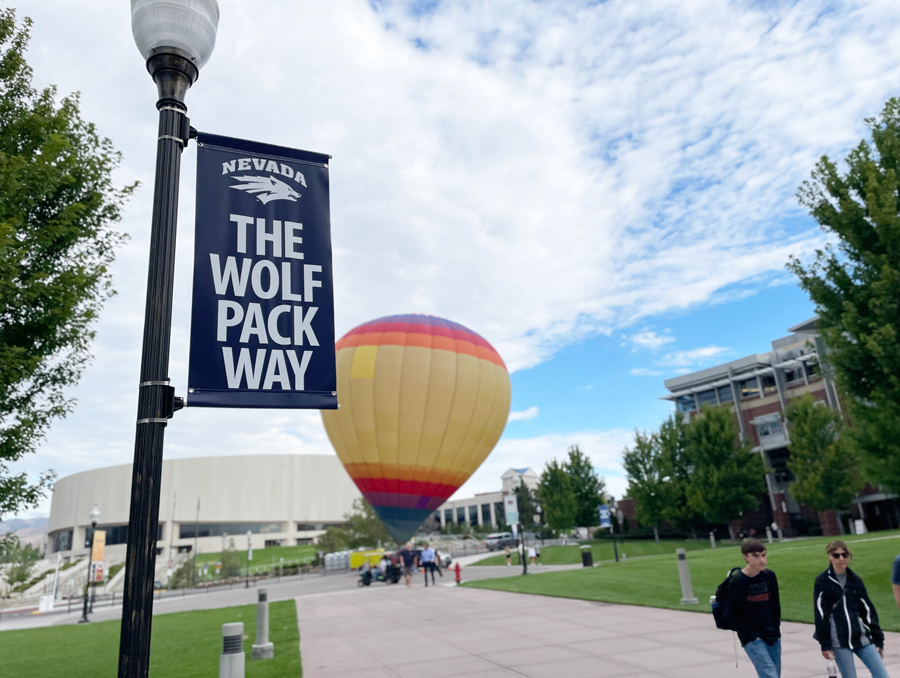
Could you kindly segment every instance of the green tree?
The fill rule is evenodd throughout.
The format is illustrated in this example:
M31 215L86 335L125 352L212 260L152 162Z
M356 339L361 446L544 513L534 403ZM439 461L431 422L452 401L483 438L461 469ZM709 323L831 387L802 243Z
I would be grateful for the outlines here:
M349 544L349 538L346 529L340 526L328 526L323 534L317 538L317 543L321 551L326 554L345 550Z
M537 504L535 494L524 482L521 482L515 489L514 493L517 499L517 505L521 522L526 530L531 530L537 525L534 521L534 516L537 515Z
M740 444L733 413L728 406L708 407L692 420L687 428L687 453L692 465L687 495L688 506L711 523L727 523L739 517L743 512L756 508L759 502L758 495L764 491L764 470L760 456L751 452L747 443Z
M598 507L606 502L604 493L605 485L603 479L598 476L589 457L576 445L569 447L565 469L569 477L576 500L575 526L588 527L595 525L599 522Z
M839 508L850 502L862 486L856 454L843 435L843 427L839 415L821 402L817 402L809 393L791 401L785 411L789 424L790 450L789 468L797 478L791 486L791 492L797 501L819 511Z
M352 511L344 516L347 522L344 528L347 547L354 549L361 547L375 548L379 542L383 544L393 543L393 539L381 520L370 505L363 497L355 499L352 507Z
M241 556L236 550L233 538L229 538L227 550L223 552L221 558L222 566L221 577L226 578L239 576L242 572L242 566L244 562Z
M623 456L623 466L627 474L628 482L627 496L634 500L637 520L644 525L653 526L655 535L658 542L658 526L661 521L668 503L671 488L669 478L663 478L663 462L659 438L656 434L642 433L636 430L634 447L625 449Z
M75 384L90 359L89 347L94 335L92 327L105 300L113 293L108 268L123 235L112 228L120 219L122 203L134 188L115 189L110 176L121 160L110 141L99 136L94 126L80 118L78 94L58 99L54 86L39 90L32 87L32 71L24 58L32 22L28 19L17 25L14 9L1 9L0 14L0 476L0 517L36 505L54 478L50 471L31 482L25 474L13 474L9 466L37 448L52 420L65 416L74 406L63 390Z
M705 523L702 515L692 508L688 500L688 495L692 480L693 465L688 448L688 433L689 425L681 413L676 412L672 414L663 422L657 435L660 451L660 475L665 484L665 494L662 520L680 528L693 530Z
M538 498L543 508L543 515L545 523L553 530L559 533L566 533L576 526L575 520L577 512L577 499L564 463L560 463L555 458L547 463L541 475Z

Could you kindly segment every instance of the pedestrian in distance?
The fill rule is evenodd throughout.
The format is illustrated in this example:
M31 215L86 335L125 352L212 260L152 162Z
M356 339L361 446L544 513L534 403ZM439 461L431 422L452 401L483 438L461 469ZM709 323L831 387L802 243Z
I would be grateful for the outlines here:
M741 550L746 566L732 575L725 604L725 618L730 628L736 631L743 647L754 666L759 678L781 678L781 649L780 632L781 610L777 579L774 573L767 568L767 547L757 539L749 538L742 541Z
M874 678L888 678L883 661L884 634L880 628L877 613L868 595L862 579L848 567L852 554L844 541L836 540L826 545L829 567L816 578L814 591L815 639L819 642L823 656L829 660L834 660L843 678L856 678L857 674L854 662L854 654L860 658Z
M407 542L399 554L399 563L401 566L401 571L404 578L406 587L411 589L412 585L412 579L415 572L417 556L411 547L411 543Z
M509 546L507 545L504 550L505 552L506 566L509 567L511 566L511 551Z
M893 562L891 579L894 599L899 613L900 611L900 555L897 555Z
M539 546L535 545L536 559L537 566L538 565L540 565L540 550Z
M435 585L435 579L434 575L436 554L429 544L425 543L419 559L424 571L425 586L428 587L428 575L431 574L432 585Z
M530 545L528 548L528 553L529 561L531 565L535 565L536 559L536 550L534 545Z

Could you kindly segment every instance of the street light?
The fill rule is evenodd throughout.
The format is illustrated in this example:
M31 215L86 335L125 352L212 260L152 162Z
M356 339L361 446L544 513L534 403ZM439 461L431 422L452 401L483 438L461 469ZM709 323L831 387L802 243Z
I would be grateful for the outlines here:
M132 29L136 44L158 89L159 124L149 263L132 484L118 672L119 678L146 678L149 670L150 643L164 432L167 421L184 402L176 398L168 376L174 270L176 224L181 153L190 138L190 127L184 97L213 51L219 16L217 0L131 0Z
M247 564L246 569L245 588L249 588L249 572L250 562L252 558L251 541L252 532L249 529L247 532Z
M84 593L83 614L79 624L89 623L88 614L89 596L89 592L91 580L91 572L94 538L100 514L99 507L95 504L89 515L89 519L92 529L88 547L87 581Z

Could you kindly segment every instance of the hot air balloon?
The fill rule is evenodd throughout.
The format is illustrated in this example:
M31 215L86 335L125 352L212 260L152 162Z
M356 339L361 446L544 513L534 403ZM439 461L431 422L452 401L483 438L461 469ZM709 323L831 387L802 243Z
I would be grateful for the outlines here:
M350 331L336 343L338 410L322 410L326 431L344 467L397 542L402 543L471 476L495 446L508 420L511 393L509 376L501 357L485 339L459 324L429 315L398 315L373 320Z

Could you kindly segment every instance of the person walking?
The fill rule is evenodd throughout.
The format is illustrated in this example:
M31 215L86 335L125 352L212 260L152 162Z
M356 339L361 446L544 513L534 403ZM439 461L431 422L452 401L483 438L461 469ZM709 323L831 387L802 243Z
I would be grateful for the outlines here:
M725 603L725 617L731 629L736 631L743 647L754 666L759 678L781 678L781 647L780 634L781 609L777 579L773 571L767 569L767 550L762 542L752 537L742 541L741 550L746 566L732 575Z
M877 613L871 601L861 578L848 567L852 554L844 541L834 540L825 547L830 562L828 568L816 578L814 590L815 639L819 642L823 656L829 660L834 660L843 678L856 678L857 674L854 662L854 654L860 658L874 678L888 678L883 661L884 635L879 625Z
M507 545L505 548L505 552L506 566L509 567L511 566L511 551L509 546Z
M429 544L425 543L419 559L420 563L424 570L424 574L425 586L428 587L428 575L431 574L432 585L436 585L434 575L436 554Z
M528 548L528 553L529 561L531 565L535 565L536 555L536 550L534 545L530 545Z
M412 550L410 542L407 542L399 554L399 563L401 566L401 571L404 578L406 587L412 588L412 579L416 566L416 553Z

